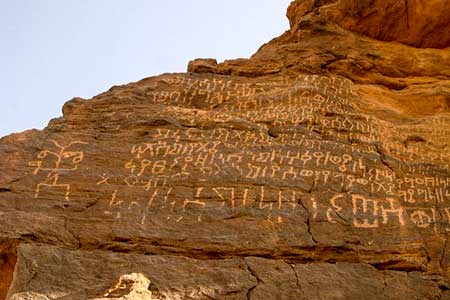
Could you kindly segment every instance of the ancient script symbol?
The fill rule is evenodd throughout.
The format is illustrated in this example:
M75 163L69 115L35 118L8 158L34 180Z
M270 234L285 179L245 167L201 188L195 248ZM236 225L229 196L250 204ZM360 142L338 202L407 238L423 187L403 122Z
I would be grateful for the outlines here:
M48 188L52 189L57 188L62 188L65 192L65 200L68 201L70 194L70 184L65 183L61 183L60 179L61 175L65 175L69 172L77 170L79 165L84 160L84 153L81 151L68 151L67 149L77 144L88 144L80 141L75 141L63 146L54 140L49 140L57 150L53 151L46 149L42 150L37 156L38 160L36 161L29 162L29 165L35 167L33 174L38 175L40 171L46 173L46 178L36 186L35 194L34 198L38 198L40 193L43 188ZM45 162L49 164L49 166L44 166Z
M432 218L426 213L424 211L418 210L411 214L411 219L416 226L420 228L425 228L429 227L432 222Z

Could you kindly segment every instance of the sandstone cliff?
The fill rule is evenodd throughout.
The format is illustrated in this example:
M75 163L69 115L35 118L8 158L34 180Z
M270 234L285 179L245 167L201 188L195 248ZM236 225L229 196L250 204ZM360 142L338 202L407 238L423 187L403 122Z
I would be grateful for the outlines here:
M46 129L13 134L0 140L0 299L353 299L450 299L450 47L450 4L449 0L415 1L367 0L296 0L288 9L291 29L263 46L249 59L230 60L219 64L213 59L193 60L187 73L165 74L114 88L89 100L76 98L63 105L63 117L51 121Z

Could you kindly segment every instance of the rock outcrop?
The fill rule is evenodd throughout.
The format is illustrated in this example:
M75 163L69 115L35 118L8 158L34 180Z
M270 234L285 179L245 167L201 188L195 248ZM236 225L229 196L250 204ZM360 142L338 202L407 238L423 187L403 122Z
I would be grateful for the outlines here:
M431 1L428 6L419 1L294 1L288 11L292 29L261 47L251 58L218 62L213 59L192 60L187 73L167 74L116 87L89 100L74 98L63 106L63 117L51 121L46 129L13 134L0 140L0 299L381 299L450 299L450 48L448 1Z
M358 1L352 0L296 0L291 5L288 12L292 30L297 30L304 16L311 12L331 21L348 30L366 35L370 37L384 41L393 41L423 48L445 48L450 46L450 8L448 0L434 0L430 1L418 0L362 0Z

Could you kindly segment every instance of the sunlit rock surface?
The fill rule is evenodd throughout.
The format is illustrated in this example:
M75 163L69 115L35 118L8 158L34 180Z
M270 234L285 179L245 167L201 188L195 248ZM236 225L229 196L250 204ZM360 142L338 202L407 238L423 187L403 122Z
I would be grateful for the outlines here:
M394 14L374 15L366 21L378 34L363 30L366 18L357 23L354 18L391 5L389 1L365 1L361 7L350 1L294 1L288 11L292 29L260 48L253 57L217 63L213 58L191 61L188 73L165 74L114 88L89 100L74 98L63 106L64 117L52 120L46 129L13 134L0 140L0 299L26 300L57 299L433 299L450 299L450 100L450 49L423 49L427 46L439 48L448 46L449 30L440 32L439 38L419 34L405 38L379 21L404 22ZM449 12L443 9L427 16L430 24L439 24L450 18ZM416 31L422 23L414 21Z

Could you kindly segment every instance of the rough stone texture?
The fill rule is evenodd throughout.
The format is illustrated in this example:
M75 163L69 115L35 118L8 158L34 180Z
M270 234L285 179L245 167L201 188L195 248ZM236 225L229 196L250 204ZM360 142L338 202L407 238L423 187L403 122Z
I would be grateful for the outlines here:
M122 275L101 298L96 298L91 300L105 300L109 299L124 300L130 299L141 300L150 299L152 298L152 294L149 288L151 283L143 274L137 273L133 273L126 275Z
M1 238L0 241L0 299L5 299L9 287L12 281L13 277L13 270L15 266L17 259L16 250L17 242L13 240L5 239Z
M0 140L0 279L0 296L9 299L270 299L450 299L450 109L450 49L424 49L373 39L347 30L319 14L301 8L308 1L292 3L289 13L293 28L265 45L251 58L217 62L212 59L198 59L189 64L189 73L167 74L116 87L89 100L74 98L63 106L63 117L51 121L46 129L14 134ZM366 5L375 9L380 1L372 1Z
M110 251L70 251L48 246L33 246L28 245L20 247L21 260L17 266L17 270L22 275L15 281L16 285L11 289L10 294L19 294L26 289L53 299L137 299L149 299L150 295L156 299L208 299L213 298L224 299L246 299L246 294L248 290L257 284L256 279L248 272L244 259L197 260L179 256L124 254L114 253ZM138 295L133 298L127 297L128 293ZM51 282L51 285L42 285L43 282ZM35 261L31 266L26 263L30 261Z
M299 28L302 17L311 12L319 15L338 24L343 28L369 36L373 38L385 41L395 41L422 48L444 48L450 46L450 4L449 0L352 0L296 0L291 5L288 11L288 15L293 31Z

